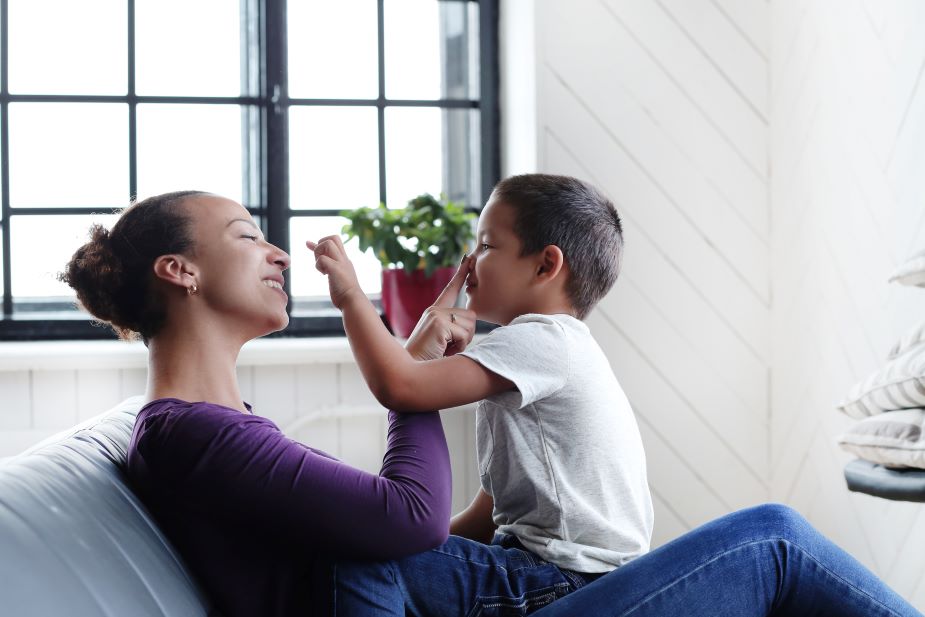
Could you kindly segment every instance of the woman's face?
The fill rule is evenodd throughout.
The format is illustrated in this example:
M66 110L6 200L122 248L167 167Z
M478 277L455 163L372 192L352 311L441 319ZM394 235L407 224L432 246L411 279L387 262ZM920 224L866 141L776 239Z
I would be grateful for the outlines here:
M198 272L196 279L199 299L218 316L232 318L235 333L244 335L249 339L280 330L288 326L287 296L283 290L283 273L290 265L289 255L267 241L247 210L236 202L215 195L201 195L187 199L186 206L191 217L195 253L192 258Z

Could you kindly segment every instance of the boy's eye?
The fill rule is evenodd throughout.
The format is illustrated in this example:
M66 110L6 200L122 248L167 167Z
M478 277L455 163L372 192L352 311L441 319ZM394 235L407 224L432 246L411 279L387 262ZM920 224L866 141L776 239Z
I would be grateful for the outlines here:
M253 240L255 243L258 239L258 237L256 236L248 235L244 235L243 238L247 238Z
M484 250L486 250L490 248L490 247L488 244L484 243L481 244L481 249Z

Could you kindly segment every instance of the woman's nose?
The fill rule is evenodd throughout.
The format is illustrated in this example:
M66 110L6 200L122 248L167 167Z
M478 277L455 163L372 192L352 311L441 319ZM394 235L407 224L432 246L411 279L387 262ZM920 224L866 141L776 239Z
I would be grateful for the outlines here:
M272 254L272 262L277 265L281 266L281 270L285 270L289 268L291 263L291 259L289 255L274 245L271 245L274 250Z

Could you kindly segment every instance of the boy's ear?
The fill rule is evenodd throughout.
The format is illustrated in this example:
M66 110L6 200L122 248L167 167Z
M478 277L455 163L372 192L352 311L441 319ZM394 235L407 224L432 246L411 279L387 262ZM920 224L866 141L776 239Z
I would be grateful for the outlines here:
M195 282L196 268L185 258L182 255L170 254L158 256L153 263L153 268L155 277L171 284L185 288Z
M558 276L564 265L564 256L560 248L555 245L547 245L540 253L538 257L537 277L546 280L551 280Z

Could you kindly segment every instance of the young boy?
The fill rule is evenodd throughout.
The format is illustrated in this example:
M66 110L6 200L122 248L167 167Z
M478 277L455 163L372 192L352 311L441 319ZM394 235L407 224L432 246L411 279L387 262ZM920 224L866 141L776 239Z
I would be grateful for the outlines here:
M445 328L447 345L459 354L416 362L386 330L377 312L361 289L338 236L307 244L315 252L317 269L328 276L332 300L343 313L345 329L361 370L375 397L387 408L411 412L441 409L479 401L476 413L478 461L482 488L470 507L453 519L450 533L489 543L496 531L546 561L573 572L595 574L607 572L648 551L653 521L642 443L633 412L604 355L582 320L613 285L620 271L623 242L620 218L611 202L586 183L570 177L534 174L506 178L496 186L479 219L476 253L465 258L452 282L422 323ZM475 317L501 326L467 350L474 329ZM451 307L464 282L468 299L467 311Z

